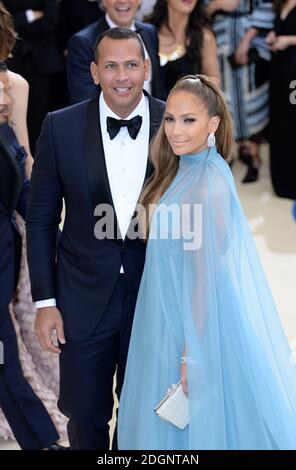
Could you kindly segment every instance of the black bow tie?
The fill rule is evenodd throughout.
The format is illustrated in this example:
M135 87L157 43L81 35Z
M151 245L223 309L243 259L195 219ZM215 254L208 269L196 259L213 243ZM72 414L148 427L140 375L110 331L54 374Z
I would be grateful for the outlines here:
M107 116L107 130L109 134L111 140L113 140L120 130L121 127L127 127L130 137L135 140L138 134L142 124L142 116L138 115L129 120L125 120L121 119L119 120L112 117Z

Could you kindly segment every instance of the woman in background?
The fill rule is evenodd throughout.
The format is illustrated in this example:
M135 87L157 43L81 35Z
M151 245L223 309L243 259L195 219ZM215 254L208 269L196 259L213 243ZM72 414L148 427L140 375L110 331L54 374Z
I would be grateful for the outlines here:
M9 124L13 129L20 145L23 146L27 154L26 167L26 172L29 179L31 174L33 161L30 150L27 127L27 112L29 89L27 81L21 76L11 71L7 70L8 79L10 84L10 88L9 92L11 101L11 114L9 118ZM8 59L16 41L17 35L15 31L9 14L0 1L0 61L4 62Z
M188 74L203 73L214 78L219 83L220 79L215 38L210 28L210 25L205 14L202 2L199 0L189 0L185 2L181 0L157 0L152 13L145 19L157 28L159 40L159 49L160 63L162 67L166 88L168 93L180 77Z
M213 28L216 35L219 63L222 80L222 88L234 122L235 137L239 146L239 157L247 166L247 171L242 183L249 183L257 181L259 174L260 159L259 154L259 144L262 140L264 131L268 124L269 116L269 63L270 55L264 39L261 35L267 33L273 26L274 14L272 10L272 4L270 0L205 0L207 13L213 18Z
M276 0L274 4L276 13L275 25L274 30L269 33L266 40L272 51L270 94L270 162L272 183L275 192L278 196L292 199L296 199L296 161L294 147L294 136L296 121L296 47L296 0Z
M50 111L59 107L61 98L59 81L60 75L64 68L64 64L62 54L59 48L58 40L59 0L3 0L3 4L12 16L15 29L19 38L13 51L13 55L8 62L8 68L20 74L28 81L30 88L28 107L28 128L30 147L34 155L36 142L38 138L45 115Z

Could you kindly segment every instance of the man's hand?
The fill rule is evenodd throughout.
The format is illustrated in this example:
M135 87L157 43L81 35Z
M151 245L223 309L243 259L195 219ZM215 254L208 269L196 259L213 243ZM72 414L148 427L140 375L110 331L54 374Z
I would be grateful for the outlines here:
M50 352L59 354L61 351L59 347L53 342L52 337L53 332L55 331L58 339L61 344L66 344L63 326L63 322L61 314L59 310L55 307L46 307L38 309L35 324L35 332L40 343L43 349Z

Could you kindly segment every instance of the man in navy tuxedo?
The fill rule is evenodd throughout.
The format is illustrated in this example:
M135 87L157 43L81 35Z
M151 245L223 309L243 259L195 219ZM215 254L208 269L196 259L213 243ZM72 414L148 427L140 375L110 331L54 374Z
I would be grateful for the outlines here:
M60 354L60 410L69 417L68 430L71 449L109 449L109 425L113 408L113 378L116 371L117 394L118 398L122 386L135 305L145 259L145 245L142 239L129 236L136 204L145 181L154 170L148 160L149 141L159 127L165 104L153 98L142 89L149 72L149 62L145 57L142 41L136 33L126 28L112 28L101 35L96 44L96 60L91 66L94 81L101 84L102 91L98 96L48 115L43 125L34 165L27 212L28 257L33 297L37 307L36 332L44 349ZM104 206L112 212L106 223L114 229L114 235L101 237L97 229L104 216L98 220L97 215ZM56 252L56 237L61 216L63 198L65 202L65 219L62 233ZM52 342L51 333L56 330L59 343Z
M44 448L49 448L55 450L63 450L64 448L56 443L59 438L57 431L47 411L42 402L36 395L24 377L20 363L16 335L9 309L17 283L21 259L21 238L15 227L14 216L15 208L25 219L26 211L26 203L29 183L25 176L25 165L26 153L19 145L13 131L7 123L10 112L11 101L8 92L10 86L8 74L1 63L0 74L0 331L1 351L5 357L0 358L0 406L11 428L18 443L23 450L40 450Z
M98 88L92 79L90 71L90 64L94 59L93 47L98 36L103 32L113 27L120 26L129 28L137 32L141 38L143 42L146 57L149 58L151 65L148 79L145 83L144 88L147 91L154 97L162 100L166 96L166 92L160 66L158 52L158 38L156 28L152 25L137 21L135 19L136 14L142 0L102 0L101 7L105 10L106 14L97 21L91 24L74 35L70 40L68 45L67 66L68 87L71 102L75 103L94 96L98 92Z

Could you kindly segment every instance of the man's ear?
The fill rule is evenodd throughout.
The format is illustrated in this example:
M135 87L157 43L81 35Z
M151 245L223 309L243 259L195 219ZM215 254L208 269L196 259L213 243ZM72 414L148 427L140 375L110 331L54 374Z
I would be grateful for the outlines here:
M96 85L99 85L98 70L97 70L98 68L96 63L95 62L91 62L90 70L93 80Z
M144 80L147 81L149 77L150 65L151 67L150 61L147 57L144 62L145 76Z

